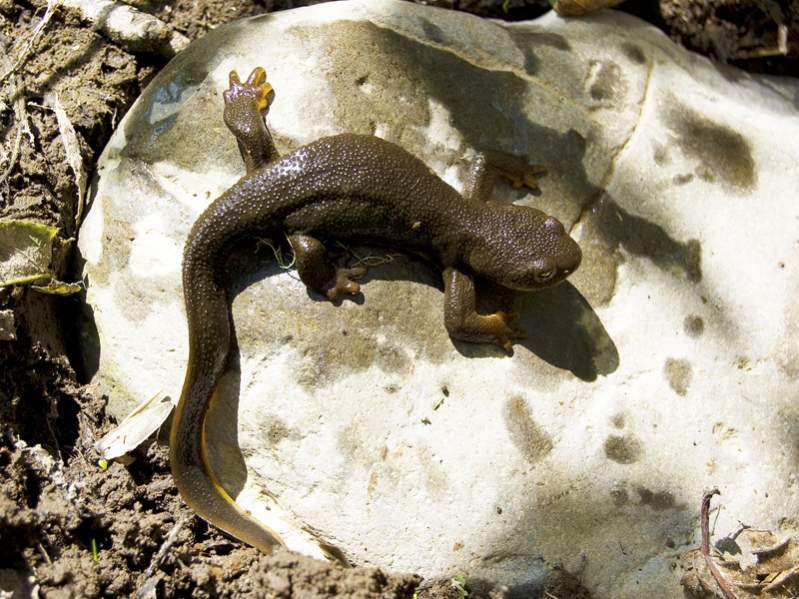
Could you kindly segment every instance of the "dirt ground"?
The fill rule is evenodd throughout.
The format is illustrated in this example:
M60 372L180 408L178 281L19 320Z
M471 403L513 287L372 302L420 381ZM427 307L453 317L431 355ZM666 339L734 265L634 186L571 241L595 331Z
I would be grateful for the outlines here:
M77 333L71 324L81 301L80 294L63 297L42 294L24 286L0 287L0 592L18 589L14 597L241 597L463 597L508 596L506 591L451 580L425 581L414 575L359 568L346 569L283 552L266 557L210 528L181 503L170 477L165 447L153 440L138 450L129 465L113 463L102 469L92 444L115 424L105 412L106 397L97 397L80 377L80 364L73 360ZM49 12L46 0L0 0L0 218L26 219L58 227L62 240L78 236L79 197L74 165L65 154L65 142L72 138L88 177L111 132L152 76L168 61L164 53L115 42L72 9L59 8ZM799 3L770 0L655 0L627 2L622 8L647 19L690 48L752 71L796 75L799 52ZM315 4L320 0L136 0L129 3L161 19L167 26L191 39L226 21L272 10ZM423 3L515 20L536 17L548 9L545 1L513 0L419 0ZM576 577L551 564L552 574L540 597L590 598ZM56 279L78 281L69 250L57 255L51 268ZM74 128L74 137L59 122L55 108L60 106Z

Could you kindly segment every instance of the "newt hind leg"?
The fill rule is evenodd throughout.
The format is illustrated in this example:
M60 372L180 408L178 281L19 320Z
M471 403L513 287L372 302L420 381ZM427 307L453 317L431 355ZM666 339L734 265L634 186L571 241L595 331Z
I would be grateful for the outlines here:
M360 286L356 280L364 276L368 269L364 266L346 267L334 264L323 244L317 239L311 236L303 234L295 234L288 237L290 243L295 255L295 262L300 279L308 289L326 297L332 301L336 301L347 295L357 295L360 291Z
M545 167L541 165L530 165L525 158L499 151L485 151L478 153L471 165L463 194L465 198L481 201L490 201L495 184L498 177L506 178L514 187L526 187L535 191L539 191L538 178L547 172Z
M272 86L266 79L266 71L261 67L256 67L243 84L236 71L231 71L229 78L229 87L223 94L225 106L223 116L228 128L235 137L248 174L279 156L270 133L264 120L274 94Z

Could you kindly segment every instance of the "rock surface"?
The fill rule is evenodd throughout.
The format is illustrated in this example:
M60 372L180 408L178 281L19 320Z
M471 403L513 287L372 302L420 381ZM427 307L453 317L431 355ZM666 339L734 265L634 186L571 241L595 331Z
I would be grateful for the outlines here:
M475 149L492 148L518 153L549 168L539 196L500 185L498 199L535 205L560 218L584 249L583 265L568 283L543 293L507 296L485 289L486 308L503 304L519 312L527 336L510 359L496 349L450 342L443 327L439 275L424 264L401 255L372 270L361 301L336 306L310 299L294 274L275 267L268 249L237 256L233 305L240 368L228 374L212 419L212 455L225 484L243 505L284 532L290 546L318 556L313 537L340 548L351 561L432 575L464 575L532 589L556 563L577 574L597 597L682 597L674 557L698 543L698 503L704 488L718 486L724 495L715 534L733 533L740 522L789 534L797 530L799 441L799 219L795 175L799 160L798 82L753 76L694 57L633 17L607 11L585 20L562 20L551 13L535 22L510 25L389 0L334 3L246 20L211 32L167 65L124 119L102 159L93 202L79 241L89 285L83 344L86 361L119 416L157 392L178 395L187 358L179 260L188 229L203 207L244 173L233 139L222 122L221 97L229 70L265 65L277 94L268 120L282 152L339 131L371 133L402 144L458 189Z

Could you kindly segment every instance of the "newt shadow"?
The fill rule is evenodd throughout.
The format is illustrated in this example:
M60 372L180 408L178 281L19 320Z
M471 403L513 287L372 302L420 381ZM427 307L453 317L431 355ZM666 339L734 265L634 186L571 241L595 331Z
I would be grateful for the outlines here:
M526 348L539 359L588 383L614 371L619 366L619 356L615 345L595 312L587 301L574 286L567 282L553 288L535 292L518 292L505 289L489 282L478 280L478 308L482 314L501 309L518 314L516 325L526 336L514 346ZM238 442L238 410L241 387L240 354L236 340L237 323L233 322L233 340L226 373L221 381L219 399L212 405L208 421L211 425L208 436L219 477L234 496L243 488L247 478L246 467ZM441 292L441 327L443 327L443 287L440 270L434 264L420 257L401 254L386 264L372 267L361 281L362 293L342 301L367 306L370 294L370 281L406 281L434 287ZM225 266L229 275L228 295L230 302L251 285L284 271L270 255L254 252L254 244L250 242L237 247ZM506 352L494 346L452 340L453 345L461 355L473 359L504 357ZM386 250L367 247L358 247L354 250L360 255L377 255ZM329 300L312 292L305 291L314 301L325 302Z
M516 347L524 347L540 359L557 368L568 371L583 381L595 381L598 375L607 375L616 370L619 364L618 350L590 304L575 286L567 281L555 287L531 292L514 291L478 278L476 282L477 288L478 311L483 314L489 314L500 310L517 316L513 325L523 336L514 343ZM441 305L441 324L443 328L443 286L440 268L423 254L404 254L390 253L391 259L384 264L370 267L365 276L359 280L362 286L362 292L334 303L352 302L361 306L368 300L370 280L406 281L434 287L442 292ZM229 295L233 297L249 285L280 270L257 262L254 252L242 249L227 267L236 279ZM502 349L488 344L471 343L452 339L453 345L462 356L476 359L506 355ZM370 246L353 248L354 256L381 256L393 250ZM315 301L329 301L318 294L306 290L307 295ZM352 266L352 256L339 253L339 260ZM334 244L328 242L325 246L335 248ZM290 260L286 253L284 248L284 259Z
M568 371L581 380L588 382L596 380L599 375L608 375L619 367L619 354L615 344L592 307L576 287L567 281L555 287L531 292L505 290L490 282L478 280L477 284L479 312L486 314L500 309L515 316L514 326L522 335L514 344L515 348L524 347L541 360L557 368ZM456 349L464 356L474 358L493 356L504 353L499 348L453 340Z

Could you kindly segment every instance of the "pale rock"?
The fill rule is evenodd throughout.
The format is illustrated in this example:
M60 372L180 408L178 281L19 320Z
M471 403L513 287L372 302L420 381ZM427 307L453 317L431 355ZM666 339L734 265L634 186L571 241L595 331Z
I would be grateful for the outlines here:
M583 266L569 282L553 290L509 299L527 335L511 359L494 348L451 342L443 328L440 276L423 263L402 257L372 270L361 301L336 306L309 298L296 276L273 265L269 249L241 255L233 305L240 369L225 376L223 401L212 410L212 454L223 480L241 504L283 531L290 546L318 556L315 539L337 546L354 562L435 576L460 574L533 590L555 563L577 574L596 597L682 597L674 556L698 544L698 508L703 489L718 485L722 492L715 535L731 534L742 523L792 534L799 509L795 472L799 461L799 214L795 174L799 165L798 81L749 75L693 55L634 17L609 11L581 20L564 20L551 13L532 23L505 24L402 2L371 0L333 3L245 20L211 32L178 56L158 75L123 121L102 157L93 204L80 235L91 313L84 328L85 354L118 417L159 390L176 397L183 379L187 345L180 285L180 256L189 227L205 206L244 173L233 138L222 123L222 94L231 68L245 75L258 64L266 67L277 94L268 121L283 153L322 136L347 131L380 135L412 151L457 188L462 185L470 157L481 147L520 153L548 168L539 196L500 185L497 198L541 207L563 221L584 249ZM488 308L503 303L486 291Z

